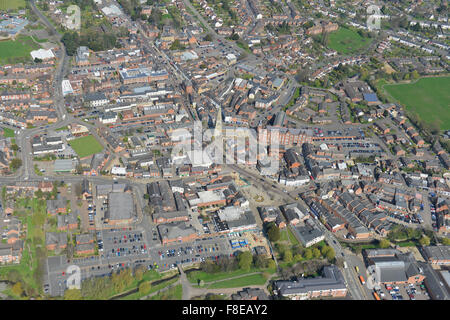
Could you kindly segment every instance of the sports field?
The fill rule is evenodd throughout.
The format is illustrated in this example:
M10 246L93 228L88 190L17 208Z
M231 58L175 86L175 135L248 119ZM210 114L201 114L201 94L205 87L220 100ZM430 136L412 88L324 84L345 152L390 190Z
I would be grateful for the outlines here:
M417 82L405 84L385 84L383 87L389 95L390 95L409 110L416 112L424 121L428 122L439 121L441 130L450 130L450 76L445 77L438 77L420 78Z
M102 145L91 135L75 139L69 142L70 145L78 155L81 159L82 158L101 152L103 149Z
M30 52L36 49L39 49L40 46L37 44L28 36L19 35L15 40L8 40L0 41L0 64L6 64L20 62L19 60L31 60Z
M371 43L371 39L360 36L357 32L347 28L341 27L336 31L329 33L329 40L328 47L342 54L352 54L357 52L361 49L367 46Z
M21 8L25 8L25 0L0 0L0 11L6 11L9 9L15 10L16 9Z

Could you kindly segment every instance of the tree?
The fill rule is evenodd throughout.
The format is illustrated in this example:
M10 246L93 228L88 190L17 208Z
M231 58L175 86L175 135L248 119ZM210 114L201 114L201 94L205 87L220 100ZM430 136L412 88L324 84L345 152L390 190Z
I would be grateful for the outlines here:
M275 242L279 240L280 238L280 231L279 227L274 224L268 229L268 235L269 239L271 242Z
M180 42L177 38L172 44L169 49L172 50L183 50L186 48L183 45L182 46Z
M380 248L381 248L386 249L384 248L389 248L391 244L389 241L390 240L384 239L383 239L379 241L379 244Z
M273 259L269 259L267 264L267 268L270 269L274 269L276 268L276 264L274 260Z
M322 256L326 256L326 255L331 248L330 246L326 245L325 245L321 248L320 252L321 250L321 254Z
M317 259L321 257L321 253L319 249L318 248L314 248L312 251L313 256L316 260Z
M268 260L263 256L261 255L257 255L253 257L253 262L256 268L258 268L263 269L267 267ZM226 266L226 264L224 264L224 269ZM225 271L229 271L227 270L222 270ZM227 261L224 259L223 259L223 260ZM228 258L227 260L229 260Z
M326 254L326 258L330 261L334 259L335 257L335 253L334 249L330 247Z
M296 262L296 263L301 261L302 259L302 255L300 254L295 254L293 258L294 262Z
M303 257L307 260L308 260L312 259L313 255L312 250L309 248L307 248L304 253Z
M22 295L23 291L22 284L21 282L18 282L14 284L11 290L12 290L13 294L19 297Z
M80 289L67 289L64 293L64 300L82 300L83 298Z
M15 171L16 170L22 166L22 160L18 158L15 158L11 160L10 165L9 165L11 170Z
M430 244L430 238L425 235L424 235L420 238L419 243L423 246L429 246Z
M450 245L450 238L443 238L441 241L443 245Z
M251 266L253 260L253 256L252 255L249 251L247 251L239 253L238 258L238 260L239 268L243 270L249 270Z
M80 38L77 32L73 32L69 31L65 32L61 39L61 40L64 44L66 51L69 56L73 56L76 52L78 48L80 45Z
M42 190L40 189L39 189L35 192L35 196L40 199L41 198L43 198L43 194L44 195Z
M212 41L212 39L213 39L211 34L208 33L204 38L205 41Z
M19 149L18 145L14 143L14 144L11 145L11 149L14 151L18 151Z
M287 263L288 263L292 262L293 254L292 256L292 252L291 250L287 250L283 252L283 261Z
M239 40L240 37L239 36L237 33L233 33L231 37L230 36L231 40L235 40L235 41Z
M418 79L419 77L419 72L418 74L417 70L414 70L411 74L411 78L414 79Z
M435 135L439 134L440 130L440 126L439 119L438 121L437 119L428 124L428 130L429 130L431 134Z

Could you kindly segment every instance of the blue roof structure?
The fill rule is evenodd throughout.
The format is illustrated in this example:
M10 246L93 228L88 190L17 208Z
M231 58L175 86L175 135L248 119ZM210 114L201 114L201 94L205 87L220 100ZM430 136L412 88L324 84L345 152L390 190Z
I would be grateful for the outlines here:
M370 102L375 102L379 101L376 94L374 93L364 93L363 96L365 101Z

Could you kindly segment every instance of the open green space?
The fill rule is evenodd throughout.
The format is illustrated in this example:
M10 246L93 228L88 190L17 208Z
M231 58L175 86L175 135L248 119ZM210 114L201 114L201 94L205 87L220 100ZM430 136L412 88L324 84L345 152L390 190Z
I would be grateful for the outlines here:
M65 126L55 129L55 131L62 131L67 130L70 128L68 126Z
M266 278L263 274L252 274L254 275L250 275L237 278L228 280L226 280L214 283L208 286L209 289L233 288L238 287L243 287L251 285L264 285L267 279Z
M328 47L342 54L352 54L357 52L361 49L367 46L371 43L371 39L362 37L358 32L348 28L340 27L338 30L329 34L329 42Z
M260 271L269 273L273 273L277 270L253 268L248 269L250 270L238 269L233 271L227 272L208 273L200 270L186 273L188 280L192 283L197 284L201 279L205 282L210 282L219 280L223 280L234 277L243 275Z
M148 295L163 289L176 282L179 280L179 277L175 277L162 282L161 282L157 284L151 283L149 287L145 290L143 291L142 292L140 288L138 291L124 297L119 300L137 300L144 296Z
M34 42L30 36L19 35L15 40L8 40L0 41L0 64L11 64L19 62L23 62L31 60L30 52L34 50L39 49L40 46Z
M9 138L13 138L15 135L14 130L13 130L9 128L3 128L3 136L6 138L11 137Z
M0 0L0 11L15 10L21 8L25 8L25 0Z
M396 101L406 107L407 110L410 110L418 114L420 118L426 122L430 123L435 121L439 123L441 131L450 129L450 76L445 77L432 77L422 78L413 83L395 84L381 84L382 88Z
M16 265L11 265L0 268L0 278L9 280L13 282L20 282L24 290L30 295L36 295L41 289L43 260L46 256L44 231L43 228L47 214L46 207L46 201L42 199L19 198L16 202L15 214L22 222L24 226L27 226L26 238L24 240L24 246L20 263ZM15 295L10 288L4 292L17 299L26 299L26 297Z
M180 284L159 293L151 297L150 300L181 300L182 298L182 285Z
M96 140L94 136L90 135L83 137L72 140L69 143L70 145L78 155L81 159L82 158L101 152L103 149L102 145Z

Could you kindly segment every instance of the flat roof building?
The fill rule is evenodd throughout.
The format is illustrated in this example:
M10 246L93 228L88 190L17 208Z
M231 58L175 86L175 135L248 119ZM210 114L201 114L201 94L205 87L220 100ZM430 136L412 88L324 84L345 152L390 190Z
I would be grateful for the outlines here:
M423 249L423 253L425 254L425 258L427 259L429 263L439 265L449 265L450 263L450 246L428 246Z
M134 204L132 195L129 193L121 193L111 192L108 196L108 209L105 214L105 221L110 224L125 224L130 223L135 215Z
M304 300L319 297L329 296L336 297L345 297L347 294L347 289L341 272L336 266L333 265L329 266L325 266L323 270L323 276L309 279L299 278L295 281L276 281L274 284L274 290L278 295L289 298L293 300Z

